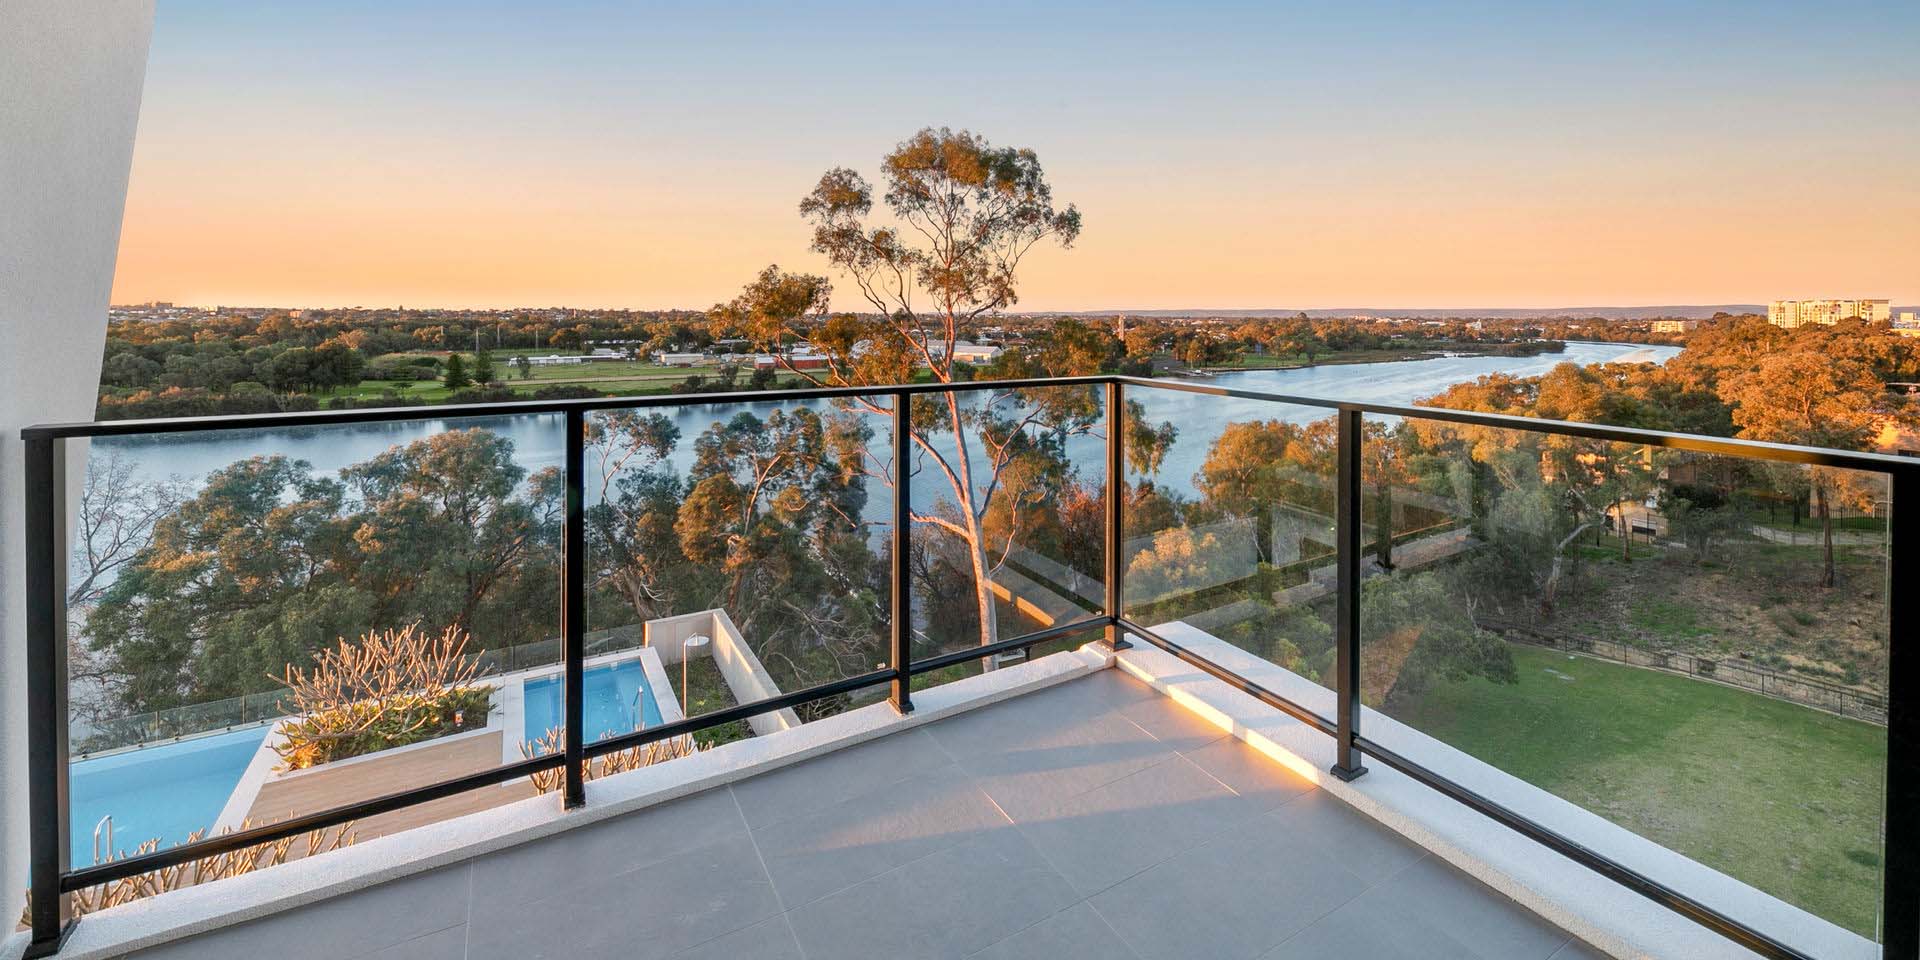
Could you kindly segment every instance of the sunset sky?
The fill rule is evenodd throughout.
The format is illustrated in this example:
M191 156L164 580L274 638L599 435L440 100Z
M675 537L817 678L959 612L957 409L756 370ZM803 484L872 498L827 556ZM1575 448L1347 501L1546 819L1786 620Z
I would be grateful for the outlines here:
M949 125L1037 151L1061 198L1082 208L1086 232L1074 249L1037 252L1025 273L1020 309L1375 306L1490 307L1759 302L1775 297L1873 296L1920 304L1920 3L1561 4L1540 2L1382 5L1175 4L973 4L330 2L159 0L113 301L275 305L704 307L732 295L764 265L823 270L794 207L825 168L848 164L874 178L881 154L924 125Z

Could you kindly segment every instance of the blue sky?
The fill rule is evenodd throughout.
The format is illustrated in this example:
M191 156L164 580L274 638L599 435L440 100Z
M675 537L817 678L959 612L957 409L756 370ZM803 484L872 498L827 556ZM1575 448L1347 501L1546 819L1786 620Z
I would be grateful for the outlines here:
M927 124L966 127L1040 152L1060 198L1077 202L1088 217L1083 243L1033 261L1022 305L1038 308L1747 302L1779 296L1870 295L1920 302L1920 179L1913 175L1920 152L1920 4L1112 4L974 4L929 12L892 4L270 3L160 1L115 300L703 306L727 295L768 262L818 269L793 206L826 167L849 164L870 173L891 144Z

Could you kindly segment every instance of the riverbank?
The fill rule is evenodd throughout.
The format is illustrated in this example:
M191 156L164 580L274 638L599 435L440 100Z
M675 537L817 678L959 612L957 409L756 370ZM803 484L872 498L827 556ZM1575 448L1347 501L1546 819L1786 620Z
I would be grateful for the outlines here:
M1168 360L1165 375L1174 376L1260 370L1293 370L1324 366L1417 361L1461 357L1493 356L1504 357L1529 357L1565 351L1566 343L1562 341L1534 341L1514 343L1462 343L1447 341L1400 348L1339 351L1314 357L1277 357L1269 355L1247 355L1230 362L1191 367L1176 363L1170 355L1156 356L1156 373L1160 372L1159 360Z

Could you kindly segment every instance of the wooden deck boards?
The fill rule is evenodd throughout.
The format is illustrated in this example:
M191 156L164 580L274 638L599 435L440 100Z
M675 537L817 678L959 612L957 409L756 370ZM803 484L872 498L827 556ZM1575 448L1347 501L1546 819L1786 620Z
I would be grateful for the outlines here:
M490 731L437 744L415 747L390 755L379 755L331 768L322 767L287 779L271 780L262 786L247 816L254 825L263 825L413 787L487 770L500 765L502 744L500 731ZM355 822L353 830L359 842L486 809L536 795L531 783L523 779L474 790ZM295 857L303 853L303 846L296 843Z

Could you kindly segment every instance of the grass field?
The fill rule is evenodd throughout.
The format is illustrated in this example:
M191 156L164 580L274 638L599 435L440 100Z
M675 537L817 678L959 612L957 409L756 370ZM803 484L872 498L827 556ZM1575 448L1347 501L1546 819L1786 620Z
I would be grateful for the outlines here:
M522 380L517 372L497 360L495 375L501 379L501 384L517 393L529 395L545 386L584 386L612 395L647 395L667 392L672 386L697 373L711 379L718 373L715 367L684 368L618 361L592 363L563 367L535 368L533 379ZM437 380L411 382L401 389L401 383L367 379L356 386L320 396L323 401L331 397L350 397L363 400L378 398L390 390L405 398L442 403L452 394ZM780 386L791 386L799 381L793 374L782 372L777 381ZM746 376L743 372L738 381L738 389L746 389Z
M1393 711L1400 720L1691 858L1857 932L1872 936L1880 893L1880 840L1885 739L1884 729L1710 683L1524 646L1514 646L1520 682L1507 686L1479 679L1436 687L1417 706Z

